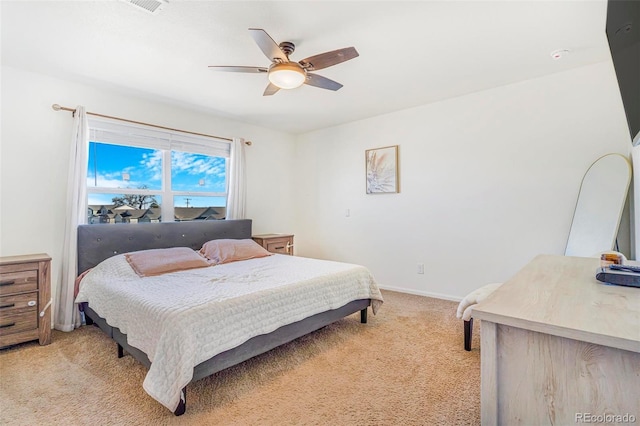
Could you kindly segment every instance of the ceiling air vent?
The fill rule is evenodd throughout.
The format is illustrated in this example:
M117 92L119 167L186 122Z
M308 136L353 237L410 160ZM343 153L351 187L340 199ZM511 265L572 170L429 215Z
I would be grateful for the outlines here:
M141 9L154 14L159 12L167 2L166 0L122 0L125 2L135 6L136 8Z

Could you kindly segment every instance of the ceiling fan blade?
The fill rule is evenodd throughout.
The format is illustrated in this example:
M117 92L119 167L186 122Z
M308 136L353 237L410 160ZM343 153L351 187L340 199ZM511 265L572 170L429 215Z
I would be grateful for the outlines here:
M271 83L269 83L269 84L266 88L263 94L263 96L270 96L274 94L280 90L281 89L277 86Z
M250 33L252 37L262 51L272 63L275 59L279 59L284 62L288 62L289 61L285 53L281 50L276 42L262 29L249 28Z
M323 69L354 58L360 56L354 47L348 47L312 56L304 59L299 62L303 67L310 71Z
M315 74L308 73L304 84L305 84L325 89L336 91L343 87L343 85L337 82L322 76Z
M268 73L268 68L261 67L239 66L209 66L209 68L215 71L235 72L250 73Z

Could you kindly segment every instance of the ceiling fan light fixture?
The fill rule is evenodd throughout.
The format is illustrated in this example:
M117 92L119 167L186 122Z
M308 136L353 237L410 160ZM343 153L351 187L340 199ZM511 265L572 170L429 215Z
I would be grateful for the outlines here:
M306 81L306 72L297 62L288 62L284 63L276 63L271 66L268 73L268 78L271 83L282 89L292 89L301 86Z

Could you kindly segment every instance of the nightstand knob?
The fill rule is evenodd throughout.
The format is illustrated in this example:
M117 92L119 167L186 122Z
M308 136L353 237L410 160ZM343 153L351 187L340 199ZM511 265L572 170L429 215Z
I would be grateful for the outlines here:
M30 307L36 306L37 302L32 300L33 301L30 301L26 304Z

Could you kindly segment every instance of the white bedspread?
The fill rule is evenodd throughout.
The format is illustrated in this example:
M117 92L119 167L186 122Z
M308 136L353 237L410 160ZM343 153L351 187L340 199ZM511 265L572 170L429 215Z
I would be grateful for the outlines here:
M252 337L274 331L281 326L295 322L315 314L340 307L356 299L372 299L372 309L375 314L383 299L374 279L367 269L358 265L282 255L278 255L151 277L142 278L136 275L123 256L119 255L106 260L89 272L82 281L76 303L85 302L110 325L127 334L128 343L146 353L152 364L143 384L145 391L173 412L179 404L181 389L190 382L196 365L222 352L240 345Z

